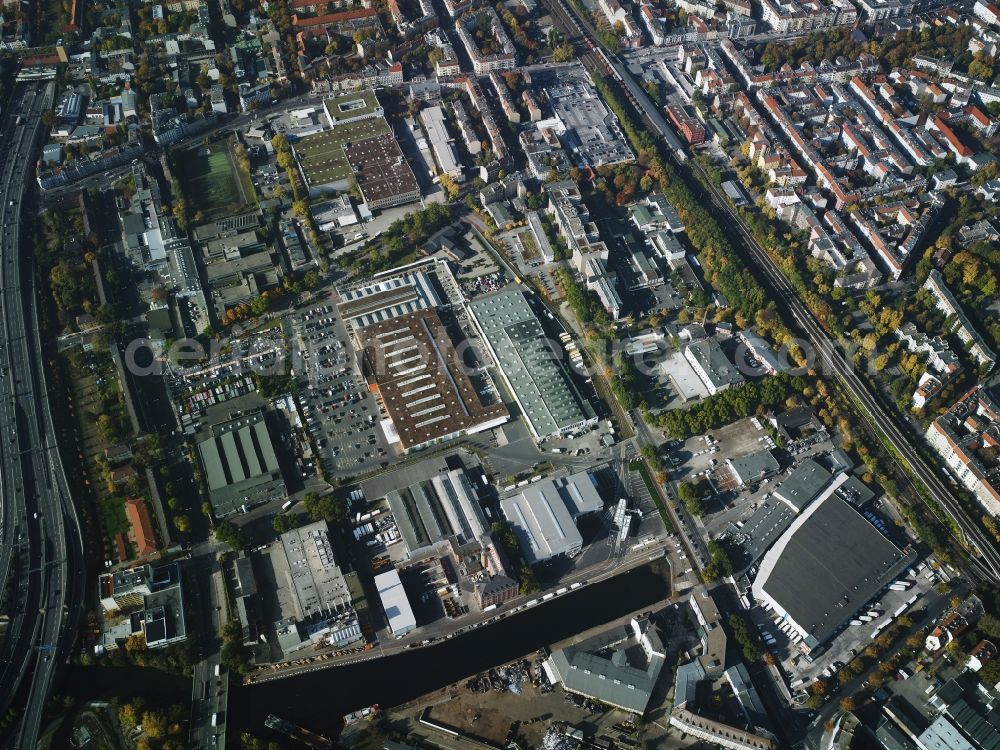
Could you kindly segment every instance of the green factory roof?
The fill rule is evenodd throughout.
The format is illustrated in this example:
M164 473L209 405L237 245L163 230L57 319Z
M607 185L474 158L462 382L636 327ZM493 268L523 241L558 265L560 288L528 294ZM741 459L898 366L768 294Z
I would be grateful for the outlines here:
M521 291L502 292L475 300L469 305L494 354L500 368L536 436L543 437L571 428L588 420L593 413L574 387L563 363L563 355L558 345L548 340L539 321Z
M573 646L552 652L551 661L565 689L641 715L645 712L665 661L662 643L649 620L633 620L629 627L619 626Z
M243 505L254 506L282 497L287 493L263 414L255 414L213 426L211 435L197 445L205 473L211 502L216 515L223 516L233 513Z

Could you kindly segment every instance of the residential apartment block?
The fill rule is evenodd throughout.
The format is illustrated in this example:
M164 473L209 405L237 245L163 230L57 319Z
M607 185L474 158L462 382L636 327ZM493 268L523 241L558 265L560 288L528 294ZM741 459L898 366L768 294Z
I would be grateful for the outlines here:
M978 386L968 392L945 413L931 424L926 433L929 443L940 455L951 472L977 499L986 511L994 516L1000 515L1000 462L997 457L1000 446L1000 408L983 387Z

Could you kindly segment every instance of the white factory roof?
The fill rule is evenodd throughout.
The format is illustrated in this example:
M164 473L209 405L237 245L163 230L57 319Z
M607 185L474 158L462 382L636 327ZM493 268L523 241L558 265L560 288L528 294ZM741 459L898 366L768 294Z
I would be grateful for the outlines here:
M397 570L392 570L375 576L374 581L391 630L394 635L402 635L411 631L416 628L416 621Z
M500 501L502 511L515 532L528 563L532 564L563 554L573 555L582 548L582 538L574 522L578 516L599 510L604 506L588 473L583 472L569 477L542 481L525 487L522 491Z
M356 329L362 329L373 324L430 307L438 307L443 304L429 276L423 272L414 272L375 281L366 285L341 292L342 301L337 305L345 322L349 323Z
M420 111L420 118L427 132L441 171L446 174L461 173L461 166L445 123L444 112L440 106L433 106Z

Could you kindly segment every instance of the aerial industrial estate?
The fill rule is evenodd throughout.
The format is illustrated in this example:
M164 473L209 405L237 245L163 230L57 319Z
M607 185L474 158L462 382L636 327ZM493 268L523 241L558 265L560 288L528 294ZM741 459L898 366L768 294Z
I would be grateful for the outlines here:
M4 13L0 61L3 160L0 365L0 748L177 748L734 748L992 749L1000 727L1000 374L1000 8L990 2L667 0L416 1L188 0L158 4L30 1Z

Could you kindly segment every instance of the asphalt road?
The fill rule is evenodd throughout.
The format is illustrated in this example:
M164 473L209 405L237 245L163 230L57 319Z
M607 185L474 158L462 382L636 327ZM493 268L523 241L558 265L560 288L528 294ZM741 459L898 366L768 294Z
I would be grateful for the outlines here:
M727 217L774 298L780 300L814 348L818 361L814 367L825 367L825 373L838 379L854 399L856 410L876 433L880 433L896 452L894 459L906 473L907 469L923 484L929 494L954 520L966 538L980 550L981 557L972 557L972 572L988 581L996 582L1000 577L1000 553L986 536L965 513L964 509L944 484L911 445L912 438L901 429L894 413L884 408L852 369L834 343L799 299L794 289L718 190L705 191L694 185L704 202L713 206L713 214ZM678 139L666 124L648 97L615 57L600 49L592 31L563 0L542 0L564 32L576 42L583 42L593 51L585 56L603 71L619 79L632 103L643 116L645 124L665 142L680 163L688 160L677 148ZM770 681L765 675L755 674L753 681L771 691ZM774 720L783 713L769 700Z
M5 179L0 186L0 258L0 287L2 291L2 367L0 371L0 432L3 436L0 481L4 525L0 570L7 572L16 560L17 600L7 639L3 645L0 678L0 712L4 712L27 682L27 697L20 725L6 738L8 747L34 748L43 723L45 706L58 666L66 659L73 642L83 599L82 539L58 450L48 402L44 361L38 331L33 269L21 263L20 215L35 210L32 191L33 167L38 156L41 112L51 107L54 84L35 82L18 85L14 90L0 136L0 158Z
M741 236L744 246L762 274L766 285L783 304L814 349L816 362L813 366L840 381L860 408L855 409L874 432L881 434L899 457L893 459L905 474L911 473L926 489L931 498L947 512L961 530L965 538L979 550L980 556L970 558L976 576L994 583L1000 581L1000 553L982 530L967 515L961 504L913 446L918 437L905 433L894 411L884 408L857 374L835 343L800 300L791 284L766 252L757 242L738 214L728 204L720 193L715 189L706 196L718 211L729 217L729 223Z
M985 581L1000 582L1000 552L986 534L966 514L965 509L912 445L918 437L906 433L895 412L884 407L857 374L830 337L802 302L782 272L758 243L737 213L714 186L708 193L696 185L691 185L717 213L731 219L727 223L738 235L769 290L784 306L812 346L817 360L814 366L840 381L854 399L856 410L876 434L881 434L895 452L893 459L908 477L911 473L924 487L929 495L955 521L965 539L978 550L979 556L971 555L972 573ZM646 94L617 59L599 48L592 31L562 0L545 0L545 5L574 39L583 39L601 59L600 63L623 85L630 100L643 115L647 125L667 144L678 161L688 161L677 138Z
M221 631L225 621L227 604L223 581L224 572L218 558L220 545L206 543L195 546L188 564L185 584L192 600L190 610L198 613L200 623L189 622L189 627L201 630L202 657L195 666L192 682L192 699L188 747L192 750L203 750L226 746L226 720L228 701L228 670L221 666Z

